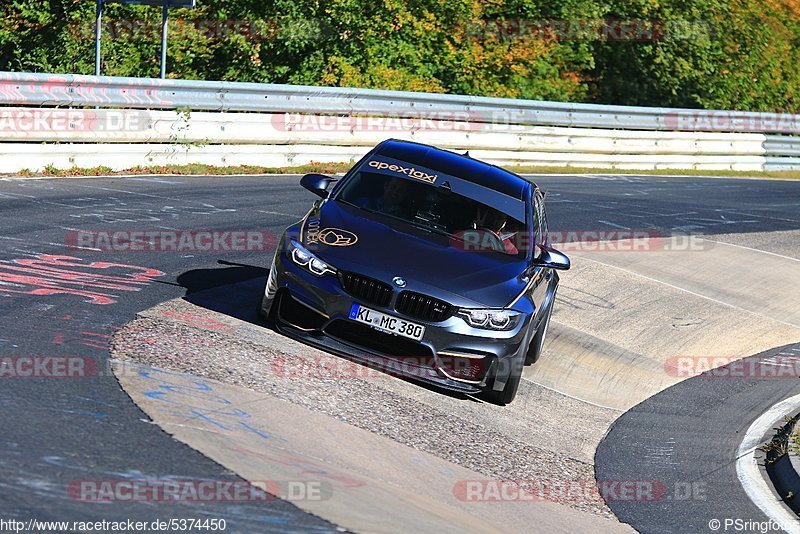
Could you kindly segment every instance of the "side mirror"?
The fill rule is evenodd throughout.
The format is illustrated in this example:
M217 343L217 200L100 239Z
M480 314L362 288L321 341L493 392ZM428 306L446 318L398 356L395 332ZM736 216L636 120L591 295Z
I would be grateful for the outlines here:
M550 268L560 270L568 270L571 265L569 258L566 255L551 247L540 245L539 246L542 252L541 256L533 261L536 266Z
M306 174L301 178L300 182L303 187L317 195L323 198L327 198L329 194L328 188L330 184L336 182L336 178L331 177L320 174Z

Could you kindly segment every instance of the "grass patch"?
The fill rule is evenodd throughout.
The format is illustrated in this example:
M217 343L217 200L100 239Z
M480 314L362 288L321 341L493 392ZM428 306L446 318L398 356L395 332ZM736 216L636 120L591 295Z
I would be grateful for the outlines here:
M797 424L797 421L795 421L795 426L792 433L790 437L789 446L789 450L795 454L795 455L800 456L800 425Z
M300 174L313 173L332 174L347 171L353 163L312 163L305 165L286 167L269 167L245 165L235 166L219 166L200 164L152 166L141 166L123 170L113 170L103 166L88 168L57 169L49 165L42 172L35 172L25 169L18 174L27 177L69 177L92 176L137 175L161 174L166 175L231 175L254 174Z
M800 427L795 429L796 424L800 419L800 413L792 417L788 416L784 418L785 425L777 429L775 434L771 439L759 448L767 454L766 463L772 463L790 451L796 451L796 440L800 431Z
M40 172L36 172L26 169L17 174L26 177L69 177L160 174L169 175L230 175L253 174L297 174L314 173L331 174L347 172L353 163L321 163L313 162L306 165L282 167L268 167L247 165L233 166L218 166L201 164L150 166L142 166L118 171L114 171L106 167L58 169L50 165ZM613 169L582 167L550 166L508 166L507 169L520 174L546 175L551 174L592 174L701 176L762 178L767 179L800 179L800 171L771 171L687 170L675 169L647 170Z

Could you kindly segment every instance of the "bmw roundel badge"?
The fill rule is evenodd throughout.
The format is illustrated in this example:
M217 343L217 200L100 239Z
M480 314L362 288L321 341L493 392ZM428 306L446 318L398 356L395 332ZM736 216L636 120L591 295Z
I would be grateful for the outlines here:
M401 288L405 287L407 283L405 279L401 277L394 277L393 280L394 284Z

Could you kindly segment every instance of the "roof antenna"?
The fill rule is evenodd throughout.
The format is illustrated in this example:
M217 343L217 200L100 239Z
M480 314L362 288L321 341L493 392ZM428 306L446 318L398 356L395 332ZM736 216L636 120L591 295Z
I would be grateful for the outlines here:
M469 151L466 151L463 155L467 157L470 157Z

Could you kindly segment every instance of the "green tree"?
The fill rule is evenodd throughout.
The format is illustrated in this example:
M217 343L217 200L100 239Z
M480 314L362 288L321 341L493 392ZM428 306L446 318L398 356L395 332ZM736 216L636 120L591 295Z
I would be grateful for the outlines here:
M663 106L724 108L798 112L800 79L800 0L328 0L198 0L198 9L171 9L168 74L176 78L360 87L553 100ZM94 70L94 26L95 0L5 0L0 6L0 70L91 74ZM122 76L153 77L159 75L161 10L157 7L107 4L104 19L103 74ZM642 33L634 36L613 33L626 20Z

